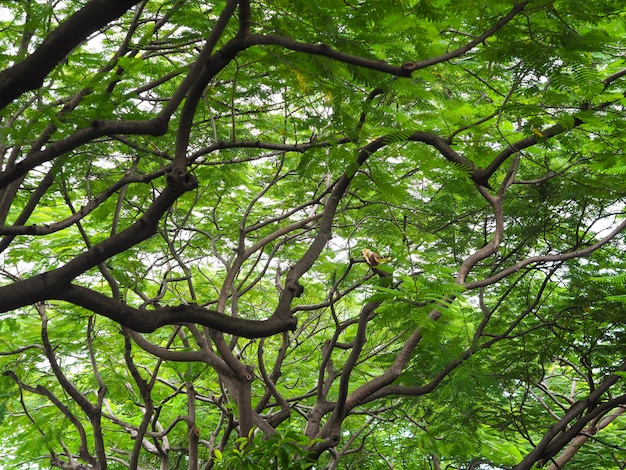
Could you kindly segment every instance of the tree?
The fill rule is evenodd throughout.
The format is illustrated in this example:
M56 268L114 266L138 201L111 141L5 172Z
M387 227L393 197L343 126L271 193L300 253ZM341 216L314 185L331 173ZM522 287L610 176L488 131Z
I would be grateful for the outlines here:
M480 2L436 0L202 2L177 0L30 0L2 4L0 95L0 290L2 461L24 468L100 469L135 468L530 468L537 463L556 468L626 467L624 362L624 206L626 164L624 123L625 9L618 2L569 0Z

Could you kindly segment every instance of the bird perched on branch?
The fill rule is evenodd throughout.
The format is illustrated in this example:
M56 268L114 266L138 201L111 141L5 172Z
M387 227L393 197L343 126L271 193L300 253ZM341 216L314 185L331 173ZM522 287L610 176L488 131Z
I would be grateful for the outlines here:
M361 252L364 259L367 264L372 268L376 267L376 266L389 260L389 258L384 258L376 253L369 249L365 248Z

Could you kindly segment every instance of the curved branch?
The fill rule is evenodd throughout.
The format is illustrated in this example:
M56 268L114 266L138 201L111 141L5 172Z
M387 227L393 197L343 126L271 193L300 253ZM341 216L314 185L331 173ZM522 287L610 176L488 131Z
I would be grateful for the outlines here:
M555 124L540 132L541 137L534 135L521 139L509 145L500 152L485 169L479 170L483 179L488 180L500 167L507 159L525 149L535 145L540 142L547 140L562 134L572 129L578 128L586 122L577 116L573 116L573 122L571 126L566 127L560 124ZM614 101L607 101L599 104L591 108L584 103L580 106L579 110L600 111L605 109L622 99Z
M366 341L367 324L373 314L383 301L376 302L369 302L362 308L357 326L357 333L350 354L343 367L340 379L337 403L333 415L328 422L335 422L338 426L346 415L350 408L346 407L350 382L353 372ZM392 275L381 270L376 270L387 277Z
M6 371L2 374L9 377L22 389L48 398L59 410L75 428L79 437L80 455L82 459L92 464L96 464L95 460L88 450L88 438L86 430L76 415L55 395L47 388L40 384L35 387L30 386L21 381L13 371Z
M186 154L192 125L198 103L207 84L223 67L230 62L242 48L240 46L228 47L235 42L231 40L217 55L212 56L213 51L235 11L239 2L235 0L228 0L210 34L205 45L188 77L193 77L196 67L199 73L194 78L194 82L188 92L186 100L182 108L181 115L176 137L176 144L174 166L176 171L182 173L186 172ZM206 66L203 65L206 60Z
M0 73L0 110L26 91L37 89L42 85L45 78L71 51L85 40L89 35L122 15L141 0L92 0L57 27L53 32L49 34L39 47L25 59Z
M289 405L287 401L280 392L276 386L277 379L280 375L280 369L287 351L288 339L288 335L283 335L283 341L276 360L274 366L271 376L267 373L263 356L264 350L264 342L261 338L257 352L257 361L262 379L266 388L266 392L255 408L254 413L256 417L265 407L270 396L273 396L280 409L278 413L273 415L270 423L266 423L265 420L261 420L261 423L269 424L273 431L277 425L282 422L290 416L291 412Z
M230 376L232 372L221 358L208 349L203 343L202 350L184 351L179 351L156 345L147 340L140 334L136 331L128 329L126 331L136 344L145 351L163 360L175 362L203 362L209 365L225 376Z
M519 262L491 276L484 279L464 284L464 287L469 290L493 284L510 275L518 271L524 267L531 264L559 262L565 261L570 259L589 256L595 251L605 245L626 228L626 219L605 237L597 242L583 249L564 253L557 255L545 255L533 256Z
M303 153L312 148L329 147L347 143L353 141L348 138L343 138L336 141L324 141L316 140L297 144L279 143L259 141L219 141L193 152L188 158L188 164L192 163L202 156L218 150L229 149L250 148L270 150L274 150L280 152L294 152ZM231 163L246 162L260 157L243 157L226 162L222 161L214 162L203 162L202 165L222 165L225 163Z
M116 134L137 135L150 135L159 136L166 133L169 121L161 116L154 119L141 121L96 121L89 127L78 130L66 138L47 145L45 149L30 153L22 160L0 174L0 190L38 166L52 160L59 156L70 152L80 146L88 143L99 137Z
M158 307L152 310L137 309L99 293L83 287L69 284L50 295L49 299L63 300L82 307L106 317L126 327L138 332L149 333L164 325L176 325L184 323L197 323L222 332L252 339L271 335L295 329L296 319L291 316L286 318L273 315L265 320L249 320L238 317L237 318L195 305L183 305L172 307Z
M341 62L378 71L392 75L402 77L409 77L414 69L410 70L402 66L391 65L382 60L376 60L350 54L337 50L325 44L316 44L299 42L288 37L274 34L251 34L245 37L245 41L249 46L260 45L272 45L281 47L298 52L326 57Z
M458 154L450 145L449 140L446 140L435 134L427 132L417 131L409 136L407 140L424 143L433 147L447 160L453 163L463 166L470 172L470 176L473 181L480 186L489 188L488 177L485 177L484 171L477 167L474 163Z
M514 6L509 13L496 22L492 27L468 43L454 50L438 56L416 62L406 62L399 66L390 65L386 61L369 59L339 51L325 44L319 44L303 43L284 36L271 34L267 35L261 35L253 34L246 37L246 41L251 45L276 45L291 50L330 58L348 64L366 68L400 77L409 77L413 71L421 69L444 62L463 55L493 35L528 6L529 0L525 0Z
M625 68L611 75L604 79L602 83L603 83L605 89L609 87L611 85L617 80L625 76L626 76L626 68Z
M542 138L540 138L534 135L525 138L511 144L501 151L482 172L484 178L489 179L500 167L505 161L513 155L519 153L520 151L537 144L539 142L554 137L583 124L583 121L578 118L574 117L574 124L570 127L565 127L560 124L554 125L546 129L541 131Z
M416 62L411 62L403 64L403 68L411 71L420 69L435 65L463 55L467 52L486 40L492 36L509 22L516 16L525 9L530 2L529 0L525 0L514 6L509 13L500 19L490 28L482 34L466 44L454 50L436 57Z
M539 443L518 465L514 466L512 470L530 470L536 462L552 457L568 444L572 439L580 433L589 422L593 421L596 417L601 416L615 407L623 405L626 401L625 395L609 400L595 407L603 395L622 377L614 373L607 376L603 382L583 400L576 402L565 414L562 418L548 429ZM626 361L615 371L620 372L626 371Z
M31 349L39 349L40 351L44 351L44 347L42 345L38 344L31 344L13 350L7 351L0 351L0 356L7 356L16 355Z
M573 439L565 451L557 458L553 460L553 462L547 470L562 470L568 462L574 457L580 448L598 432L612 423L617 418L626 412L626 405L619 405L616 409L612 410L605 416L596 418L584 431Z
M129 175L122 178L113 184L74 213L69 217L61 221L48 224L19 225L26 221L17 220L15 225L7 226L0 226L0 235L31 235L35 236L42 235L46 235L60 231L80 221L118 190L131 183L140 182L145 183L165 174L169 170L170 165L148 175ZM0 243L0 252L2 246Z
M158 223L162 216L181 195L197 186L197 180L190 175L186 175L177 181L174 177L168 178L168 185L145 212L139 220L126 229L110 237L79 255L61 267L6 286L0 287L0 297L2 301L0 312L4 312L45 300L58 297L74 278L103 262L107 259L132 247L154 235L157 230Z

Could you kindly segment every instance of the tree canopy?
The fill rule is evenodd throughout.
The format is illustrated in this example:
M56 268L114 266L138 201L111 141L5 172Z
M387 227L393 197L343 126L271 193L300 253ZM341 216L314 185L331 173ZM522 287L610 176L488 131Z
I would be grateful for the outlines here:
M449 469L626 468L626 329L625 212L626 180L626 6L605 0L317 0L220 0L24 0L0 3L0 457L6 468L117 469L307 468L328 469Z

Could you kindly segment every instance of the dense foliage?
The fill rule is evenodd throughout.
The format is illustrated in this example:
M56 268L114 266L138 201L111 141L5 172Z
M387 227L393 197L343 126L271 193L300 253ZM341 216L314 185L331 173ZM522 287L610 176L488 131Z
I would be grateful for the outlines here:
M368 0L220 0L26 0L0 2L0 421L2 468L123 469L213 468L424 469L563 468L626 469L626 330L624 235L626 183L626 8L618 1L592 0Z

